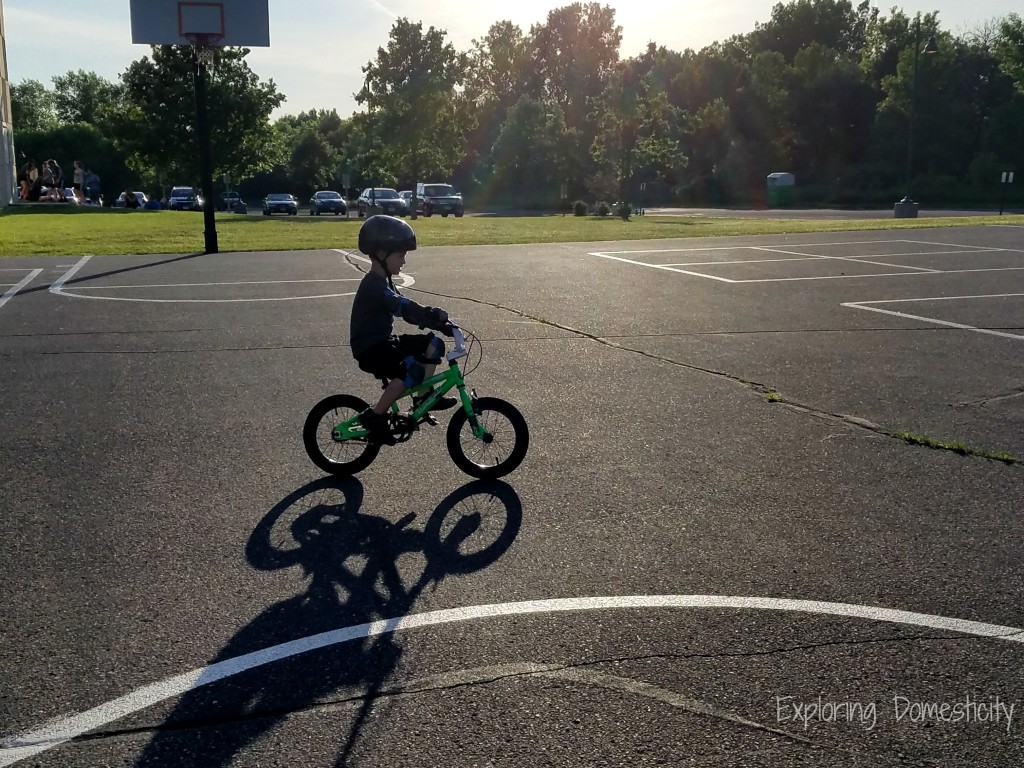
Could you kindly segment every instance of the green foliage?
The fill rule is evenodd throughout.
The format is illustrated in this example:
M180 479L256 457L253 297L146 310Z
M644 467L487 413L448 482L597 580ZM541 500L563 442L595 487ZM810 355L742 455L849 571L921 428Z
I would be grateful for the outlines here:
M594 211L595 215L603 217L608 216L611 212L611 207L608 202L604 201L600 201L595 204Z
M1018 90L1024 93L1024 20L1017 13L1010 13L1001 23L999 29L999 36L996 41L995 48L996 55L1003 72L1011 79Z
M11 98L12 122L15 133L31 131L45 131L55 128L58 122L55 108L54 95L39 81L28 79L10 86Z
M578 200L573 203L573 211L575 216L585 216L588 211L588 207L586 203L582 200Z
M524 208L569 210L569 199L720 205L763 201L767 172L795 172L802 203L888 205L905 194L912 101L916 125L910 184L922 201L994 203L993 173L1024 168L1024 21L1014 13L972 34L943 31L936 12L912 17L895 8L886 15L862 0L782 0L764 24L699 51L674 52L652 43L640 55L620 60L621 34L613 9L594 2L574 2L550 11L526 33L510 21L497 22L463 54L454 48L443 31L399 18L386 43L363 69L365 82L357 97L367 110L342 120L332 109L268 119L283 98L272 82L262 82L245 64L246 49L222 49L210 92L216 178L228 172L246 198L258 198L271 190L303 195L325 186L341 190L342 175L350 174L349 195L371 185L409 188L416 181L452 181L478 204L502 203ZM47 156L46 146L62 146L59 162L100 157L105 177L152 185L195 182L194 99L189 48L154 48L150 56L132 64L116 85L82 69L54 79L53 91L33 80L11 86L17 150ZM50 134L70 122L93 125L109 143L101 147L79 136ZM936 55L914 55L933 32L941 49ZM1006 200L1011 205L1022 185L1014 185Z
M196 145L196 119L193 54L189 47L153 46L151 56L132 63L122 77L125 89L125 110L116 135L120 145L133 155L138 166L152 168L168 186L197 181L199 172ZM279 157L280 146L273 141L268 115L284 100L272 81L263 82L249 68L245 60L249 50L244 48L224 48L217 51L216 75L207 84L214 178L227 174L235 178L244 178L271 167Z
M468 58L446 41L444 31L431 27L424 33L422 25L401 17L392 27L387 48L378 48L377 59L362 67L366 80L356 99L367 106L374 134L388 138L371 152L378 161L398 178L414 183L424 178L449 179L465 145L466 125L459 120L455 89L463 83Z
M55 110L61 121L68 123L86 123L105 128L115 123L122 107L123 89L120 85L111 82L92 72L77 70L53 78Z

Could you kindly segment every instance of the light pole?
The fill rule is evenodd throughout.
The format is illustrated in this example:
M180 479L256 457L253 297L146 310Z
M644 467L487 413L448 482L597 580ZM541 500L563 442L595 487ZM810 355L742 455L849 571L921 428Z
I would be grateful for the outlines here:
M920 13L918 13L915 20L915 33L914 56L910 110L905 196L901 203L912 204L911 188L912 182L915 123L916 101L919 58L920 53L927 55L932 55L938 52L938 48L934 35L931 35L923 51L921 49Z

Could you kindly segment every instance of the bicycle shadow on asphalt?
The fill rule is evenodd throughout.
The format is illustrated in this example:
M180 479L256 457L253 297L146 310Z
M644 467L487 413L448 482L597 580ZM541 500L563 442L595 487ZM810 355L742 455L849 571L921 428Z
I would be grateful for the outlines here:
M517 537L522 521L522 504L512 487L501 481L474 481L450 493L433 511L421 530L412 527L415 511L395 522L362 511L363 488L357 479L328 477L305 485L278 503L255 528L245 549L249 563L258 570L298 569L309 581L306 591L270 606L230 640L210 664L254 653L303 637L408 614L425 589L434 588L447 577L465 575L488 567L505 553ZM242 671L223 680L213 675L207 685L200 676L195 688L183 695L137 758L135 766L202 765L206 768L232 765L236 756L292 714L327 706L352 708L353 716L332 711L323 716L351 725L335 764L345 765L379 692L398 667L403 649L392 632L370 637L361 637L256 666L240 663Z

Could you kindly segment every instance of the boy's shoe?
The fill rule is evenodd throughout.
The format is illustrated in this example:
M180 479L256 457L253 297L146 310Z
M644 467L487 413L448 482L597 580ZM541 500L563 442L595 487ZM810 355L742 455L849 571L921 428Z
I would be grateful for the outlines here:
M444 396L439 398L430 409L430 411L439 411L448 409L454 406L458 403L458 399L451 397ZM413 410L417 408L431 396L432 391L413 397Z
M369 434L368 438L370 442L379 443L389 445L395 445L397 441L392 433L387 415L376 414L370 407L360 414L359 419L360 423L368 430Z

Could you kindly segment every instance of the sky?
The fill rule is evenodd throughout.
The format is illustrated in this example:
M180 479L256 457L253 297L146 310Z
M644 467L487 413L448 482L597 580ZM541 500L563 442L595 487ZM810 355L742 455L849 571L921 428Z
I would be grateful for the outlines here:
M386 46L391 25L401 16L445 31L456 49L468 52L474 38L482 38L495 21L510 20L527 33L532 25L543 23L549 11L571 3L536 0L519 0L511 3L465 0L243 0L269 3L270 48L253 48L247 60L251 69L264 80L272 80L287 99L272 117L316 109L336 109L343 118L361 110L353 95L362 87L361 67L376 58L378 47ZM132 45L129 0L2 0L8 69L12 84L33 78L52 88L52 78L77 69L92 71L114 82L130 63L150 53L148 45ZM614 7L616 22L622 29L621 58L642 54L650 41L674 50L699 49L714 42L752 31L757 23L769 20L776 0L605 0L602 5ZM886 16L894 5L909 15L937 11L943 28L954 33L968 32L1014 12L1021 13L1021 0L871 0Z

